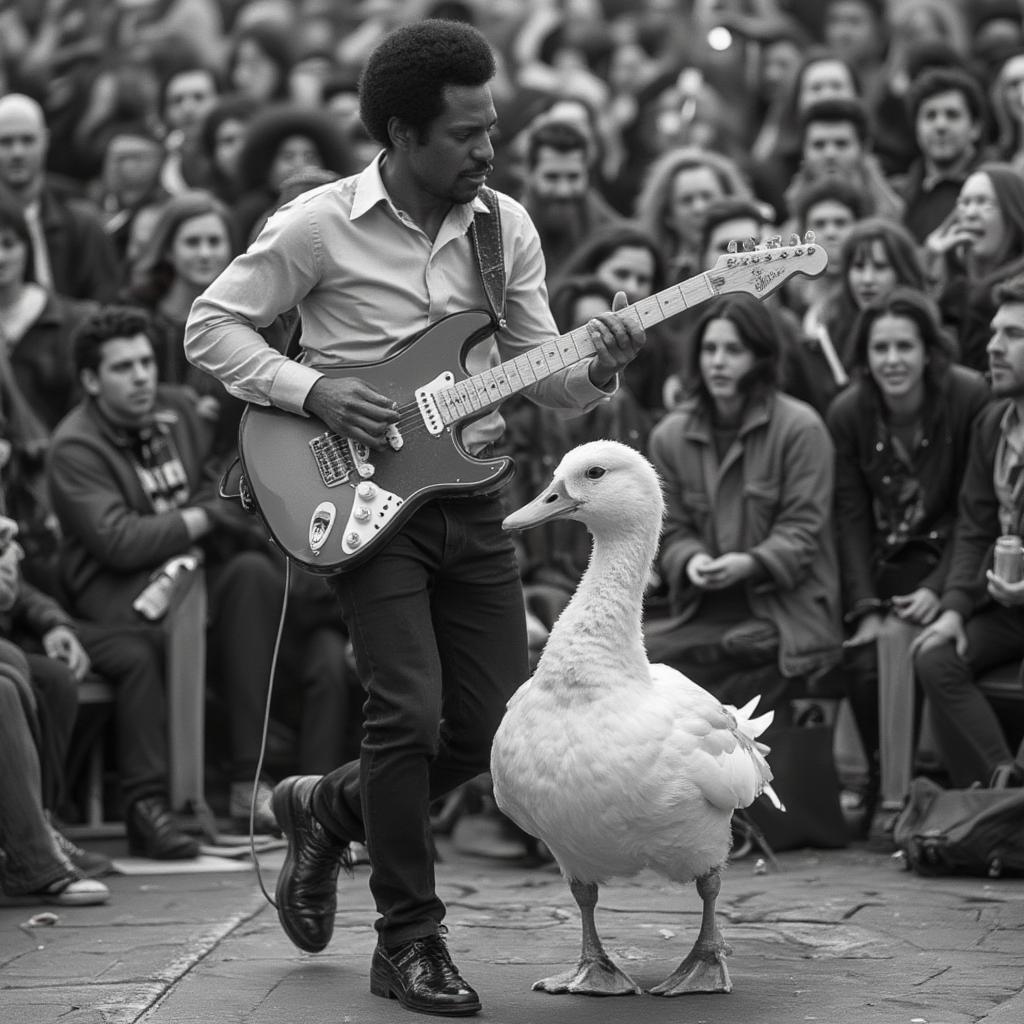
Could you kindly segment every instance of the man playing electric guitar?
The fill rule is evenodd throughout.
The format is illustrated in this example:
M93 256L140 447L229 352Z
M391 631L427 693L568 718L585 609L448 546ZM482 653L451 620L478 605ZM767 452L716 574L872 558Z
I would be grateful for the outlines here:
M489 307L500 312L504 284L504 319L495 335L469 353L481 369L527 352L558 334L547 304L544 260L535 228L518 202L483 188L491 166L496 115L488 83L495 73L494 58L482 34L461 23L430 20L402 27L384 39L367 61L360 87L361 119L384 151L361 173L304 194L274 215L248 251L237 258L194 304L184 341L188 358L250 403L316 419L343 441L341 476L354 472L373 485L374 459L393 455L411 429L423 427L422 412L355 375L331 376L333 368L387 361L416 334L450 313ZM370 990L420 1012L463 1016L480 1010L479 998L451 961L443 937L444 906L435 891L428 809L432 801L488 768L490 742L509 697L528 675L524 606L513 547L500 525L506 511L495 494L439 494L421 504L371 557L331 576L368 694L361 757L323 777L292 777L276 786L273 807L289 844L276 892L280 923L297 947L315 952L329 944L334 923L338 869L349 840L365 841L372 862L371 887L379 914ZM526 389L531 398L572 415L605 400L645 340L638 318L607 312L585 328L592 354ZM302 320L302 359L290 361L264 343L256 330L296 305ZM461 442L472 456L483 453L502 434L503 421L495 406L467 424ZM308 522L314 548L331 532L333 512L319 511ZM462 398L446 399L449 419Z

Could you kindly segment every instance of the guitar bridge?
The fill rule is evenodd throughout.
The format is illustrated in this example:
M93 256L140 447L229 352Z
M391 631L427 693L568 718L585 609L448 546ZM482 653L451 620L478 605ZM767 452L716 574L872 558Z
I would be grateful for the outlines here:
M308 443L324 486L331 487L346 483L356 469L347 442L336 434L329 432L325 432L312 438Z

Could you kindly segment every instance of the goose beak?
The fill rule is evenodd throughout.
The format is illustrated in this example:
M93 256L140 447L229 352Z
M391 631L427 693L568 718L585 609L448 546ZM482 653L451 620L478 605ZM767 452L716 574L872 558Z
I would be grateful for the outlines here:
M507 531L528 529L552 520L569 516L580 507L581 503L567 494L561 481L555 480L551 486L530 502L505 518L502 524L503 529Z

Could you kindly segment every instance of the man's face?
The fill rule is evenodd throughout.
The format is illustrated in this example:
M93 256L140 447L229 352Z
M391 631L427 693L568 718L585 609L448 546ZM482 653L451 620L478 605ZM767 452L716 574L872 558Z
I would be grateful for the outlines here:
M489 86L449 86L444 87L445 109L430 125L422 140L411 130L405 138L403 148L411 176L418 190L436 199L446 202L463 204L473 201L493 169L494 150L492 140L497 118Z
M205 71L197 69L182 72L173 78L167 85L164 101L164 120L168 128L185 129L199 124L215 103L217 98L216 88L212 75Z
M44 170L47 145L47 132L40 120L27 110L12 107L0 120L0 181L17 192L21 192L40 179Z
M835 98L857 98L857 89L847 66L842 60L823 58L812 62L806 66L801 77L797 105L798 111L804 111L812 104L820 100Z
M763 49L761 76L761 88L766 99L771 99L782 93L794 79L802 57L801 47L792 40L781 39L766 44Z
M996 397L1024 398L1024 302L1004 302L997 310L991 322L991 334L987 348L992 392Z
M837 273L840 266L840 255L843 243L855 223L853 213L844 203L837 200L827 199L815 203L808 209L805 219L805 229L814 233L817 242L824 247L829 258L829 273Z
M104 157L103 180L111 191L129 200L146 193L156 185L164 155L163 147L154 140L132 135L118 135L110 140Z
M86 370L82 371L82 384L87 393L95 398L103 414L113 422L127 427L139 427L149 422L154 408L156 396L157 371L152 344L148 338L142 333L128 337L111 339L103 344L100 363L96 371Z
M832 0L825 13L824 32L826 45L856 64L878 53L881 46L878 21L864 0Z
M219 171L227 177L231 177L238 171L238 158L244 145L246 136L246 125L243 119L230 118L223 121L216 129L214 141L214 161Z
M863 156L863 148L855 126L849 122L812 122L807 125L803 146L803 162L810 172L820 174L842 174L852 171Z
M665 216L669 225L679 238L689 243L696 242L703 225L705 212L712 202L724 196L723 186L715 171L707 166L682 167L675 175L670 188Z
M281 140L268 172L268 180L273 188L279 189L287 178L302 170L322 167L323 161L315 141L303 135L294 135Z
M563 152L550 147L543 146L538 149L533 168L528 172L527 187L531 195L543 202L578 202L585 196L589 183L589 174L586 153L582 150Z
M915 123L915 129L918 146L925 158L940 167L954 165L972 151L980 136L981 126L973 120L964 95L958 91L949 91L936 94L923 101L919 107Z

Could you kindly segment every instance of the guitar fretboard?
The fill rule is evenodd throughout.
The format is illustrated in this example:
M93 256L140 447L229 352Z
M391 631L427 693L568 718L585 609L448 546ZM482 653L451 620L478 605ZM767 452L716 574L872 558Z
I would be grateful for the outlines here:
M449 426L468 416L484 412L524 389L542 381L572 365L592 356L595 350L588 327L583 325L525 353L435 392L434 397L445 425ZM707 272L703 273L623 308L619 315L634 316L645 330L718 294Z

